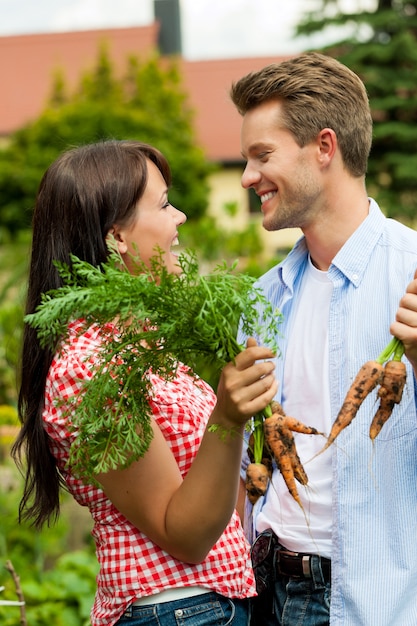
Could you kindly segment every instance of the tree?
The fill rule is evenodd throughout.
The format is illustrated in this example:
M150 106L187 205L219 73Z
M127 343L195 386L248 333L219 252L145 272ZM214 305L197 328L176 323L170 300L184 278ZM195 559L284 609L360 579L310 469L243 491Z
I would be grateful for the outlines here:
M137 139L154 144L166 155L172 168L174 185L169 198L191 218L203 215L206 209L208 194L207 176L212 169L195 139L192 113L187 103L187 97L181 86L181 78L177 65L155 56L142 63L133 57L128 60L126 74L120 78L115 77L112 64L105 45L99 51L96 67L81 78L79 87L74 95L67 96L63 73L58 73L55 77L49 105L36 121L27 125L13 134L7 147L0 152L0 222L3 236L16 237L18 232L29 227L36 191L43 173L59 153L71 146L108 138L125 139Z
M417 0L376 0L374 11L360 11L350 14L342 13L338 0L319 0L320 8L314 13L307 13L296 30L301 35L310 35L321 32L324 39L330 28L335 42L321 48L321 51L340 60L358 74L366 85L370 101L374 123L374 137L366 184L370 192L379 202L387 215L411 222L415 219L417 208L417 50Z

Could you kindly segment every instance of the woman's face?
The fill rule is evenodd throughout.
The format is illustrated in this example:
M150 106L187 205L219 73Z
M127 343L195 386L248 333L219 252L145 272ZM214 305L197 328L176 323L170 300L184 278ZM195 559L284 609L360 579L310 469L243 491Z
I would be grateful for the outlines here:
M120 252L130 272L136 273L135 262L132 256L137 257L149 267L151 267L150 259L158 254L161 249L163 262L170 273L180 273L181 269L177 263L178 259L177 255L173 253L172 248L178 245L178 227L186 221L186 215L170 204L168 200L168 189L165 181L160 171L152 161L147 160L148 174L147 185L143 194L136 207L133 221L126 227L115 226L111 231L115 238Z

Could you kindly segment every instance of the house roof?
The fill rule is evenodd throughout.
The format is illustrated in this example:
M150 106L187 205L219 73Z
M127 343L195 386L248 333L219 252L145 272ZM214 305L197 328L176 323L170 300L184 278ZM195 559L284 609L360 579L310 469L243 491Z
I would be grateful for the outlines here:
M223 162L232 161L241 161L240 136L241 118L229 97L229 93L232 83L247 73L259 69L268 64L282 60L283 57L256 57L209 61L188 62L184 60L182 64L183 81L189 95L190 102L195 112L195 125L198 138L210 159Z
M127 57L132 56L144 58L157 49L159 26L155 21L152 25L139 27L0 37L0 77L2 95L0 99L0 135L6 136L37 117L45 107L50 96L54 73L61 70L69 89L77 86L82 73L95 66L99 45L106 43L108 51L116 70L125 71ZM208 158L215 161L231 162L240 160L240 117L230 100L228 93L232 82L247 73L284 58L270 57L256 57L207 61L189 61L183 58L179 60L183 76L184 86L189 96L189 101L195 115L194 122L198 141L205 151Z

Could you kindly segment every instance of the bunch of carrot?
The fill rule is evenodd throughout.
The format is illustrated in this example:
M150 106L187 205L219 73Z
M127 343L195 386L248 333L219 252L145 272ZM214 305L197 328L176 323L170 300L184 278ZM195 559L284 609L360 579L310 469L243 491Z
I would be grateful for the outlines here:
M74 435L70 448L69 461L73 472L86 480L94 481L97 474L127 467L146 452L153 437L151 400L154 393L150 373L168 382L175 377L180 362L186 365L190 376L208 378L214 387L225 364L233 360L244 348L236 339L239 323L245 335L255 337L277 354L276 338L279 334L281 315L255 284L256 278L235 271L236 264L221 263L206 275L201 273L196 255L191 251L181 253L178 259L182 272L176 275L168 271L161 250L157 250L149 268L136 258L137 274L132 274L125 269L119 255L115 252L98 268L73 256L70 264L56 263L63 286L44 294L35 312L25 317L25 321L36 331L40 344L55 352L67 336L69 323L79 319L79 333L95 325L100 328L100 345L97 352L91 378L80 384L79 391L66 401L64 411Z
M254 504L260 496L265 495L272 473L272 460L274 460L283 478L290 493L297 503L303 508L298 492L296 481L303 485L308 484L308 478L297 452L294 439L293 432L311 435L324 435L316 429L305 425L295 418L286 415L281 405L274 401L264 412L264 416L255 416L255 427L250 438L248 451L251 462L248 466L246 472L246 489L249 501Z
M303 424L294 418L287 416L279 403L274 402L260 415L255 416L248 449L250 461L246 474L246 490L249 501L253 504L266 492L272 473L272 460L274 460L283 477L289 491L296 502L303 508L297 489L296 480L302 485L307 485L308 478L297 452L292 432L314 435L325 435L314 428ZM366 397L379 385L378 393L379 405L371 423L369 433L373 442L391 415L395 405L400 403L406 381L406 367L402 360L405 348L400 340L393 338L381 353L377 359L366 362L360 369L349 389L329 434L325 445L319 454L330 447L340 433L353 421Z
M266 493L272 474L272 458L269 451L266 448L264 439L263 424L266 415L272 415L271 405L265 409L264 413L258 414L254 417L253 424L254 428L250 435L248 446L248 454L250 461L246 469L246 480L245 484L247 496L251 504L255 504L260 497Z
M367 396L379 385L378 393L379 405L371 423L369 434L373 442L391 415L395 405L400 403L406 381L406 367L402 359L404 352L404 347L401 341L394 337L384 349L377 359L366 362L360 369L349 389L339 412L333 424L323 451L331 445L344 428L350 425Z

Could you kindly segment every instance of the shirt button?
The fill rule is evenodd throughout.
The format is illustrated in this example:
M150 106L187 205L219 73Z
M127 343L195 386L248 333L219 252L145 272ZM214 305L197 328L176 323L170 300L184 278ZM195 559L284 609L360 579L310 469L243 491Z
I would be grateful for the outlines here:
M176 617L182 617L183 615L183 611L182 609L178 609L177 611L176 609L174 613Z
M355 280L359 279L358 278L358 274L353 274L352 278Z

